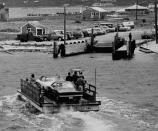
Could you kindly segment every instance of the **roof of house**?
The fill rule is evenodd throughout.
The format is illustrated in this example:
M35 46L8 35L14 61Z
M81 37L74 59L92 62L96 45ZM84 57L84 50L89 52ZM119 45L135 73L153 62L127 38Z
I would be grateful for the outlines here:
M116 11L117 12L119 13L124 12L127 10L135 10L137 9L142 10L140 9L144 10L148 10L149 8L143 6L137 5L135 3L135 5L124 8L122 8Z
M125 12L125 8L123 8L118 10L115 12L122 13L120 12Z
M23 27L28 24L30 24L35 27L38 28L47 28L45 26L40 23L38 22L40 21L30 21L28 22L21 27Z
M135 10L137 9L142 10L140 9L144 10L148 10L149 8L143 6L137 5L135 3L135 5L125 8L125 10Z
M90 7L90 8L99 12L108 12L104 9L99 7Z

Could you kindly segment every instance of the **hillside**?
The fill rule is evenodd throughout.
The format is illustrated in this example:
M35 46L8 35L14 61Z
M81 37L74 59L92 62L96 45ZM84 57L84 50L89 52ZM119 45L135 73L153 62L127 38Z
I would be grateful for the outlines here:
M31 7L38 6L63 6L64 3L68 3L73 6L74 5L78 5L89 6L96 2L97 1L99 0L2 0L0 1L6 4L6 6L13 7L23 7L27 6ZM115 6L116 5L121 6L134 4L137 1L135 0L116 0ZM146 4L149 0L138 0L140 4L141 3Z

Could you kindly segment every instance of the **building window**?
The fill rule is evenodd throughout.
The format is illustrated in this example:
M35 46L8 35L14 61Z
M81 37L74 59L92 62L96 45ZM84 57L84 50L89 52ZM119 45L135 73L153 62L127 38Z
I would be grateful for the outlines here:
M91 12L91 18L94 18L94 12Z
M28 32L31 32L31 28L27 28Z
M95 12L95 16L96 16L100 13Z
M41 29L37 29L37 35L42 35L43 30Z

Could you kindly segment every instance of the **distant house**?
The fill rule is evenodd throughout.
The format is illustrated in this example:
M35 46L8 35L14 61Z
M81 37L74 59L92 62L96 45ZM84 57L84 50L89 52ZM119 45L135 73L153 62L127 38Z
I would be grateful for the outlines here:
M96 2L92 4L92 6L103 7L110 7L114 6L114 5L116 1L117 0L96 0Z
M137 11L137 13L140 14L144 14L149 13L150 9L149 11L149 8L143 6L137 5L135 3L135 5L124 8L122 8L116 11L117 13L122 14L132 14L130 15L134 14L135 16L136 13L136 9Z
M1 8L0 11L0 20L3 21L8 21L9 17L9 15L8 8Z
M106 15L107 15L107 11L105 9L98 7L88 7L81 13L83 13L82 16L83 16L83 20L101 20L105 19Z
M63 14L64 12L64 8L62 7L53 7L47 6L49 7L8 7L9 11L9 19L24 18L39 18L39 17L43 18L49 16L53 16L59 13L59 14ZM79 14L81 10L81 8L85 8L81 6L70 6L66 8L67 13L72 14L77 14L77 13Z
M8 8L5 7L5 4L0 2L0 21L7 21L9 18L9 13Z
M135 14L136 12L137 9L138 14L145 14L149 12L149 8L143 6L137 5L135 3L135 5L125 8L125 12L129 13L130 14Z
M148 7L152 13L153 11L154 13L155 8L155 4L153 3L149 3ZM157 3L157 7L158 9L158 5Z
M34 36L45 34L46 28L45 26L41 24L37 21L31 21L25 24L21 27L21 33L25 33L32 32Z

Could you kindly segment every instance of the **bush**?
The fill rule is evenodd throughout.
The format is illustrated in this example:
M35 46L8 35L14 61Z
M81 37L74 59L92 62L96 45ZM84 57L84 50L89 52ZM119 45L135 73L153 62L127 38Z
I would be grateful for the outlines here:
M74 22L79 24L82 23L81 21L77 20Z
M127 17L125 17L124 20L131 20Z
M20 31L16 29L12 29L8 28L6 29L1 29L0 32L18 32Z

